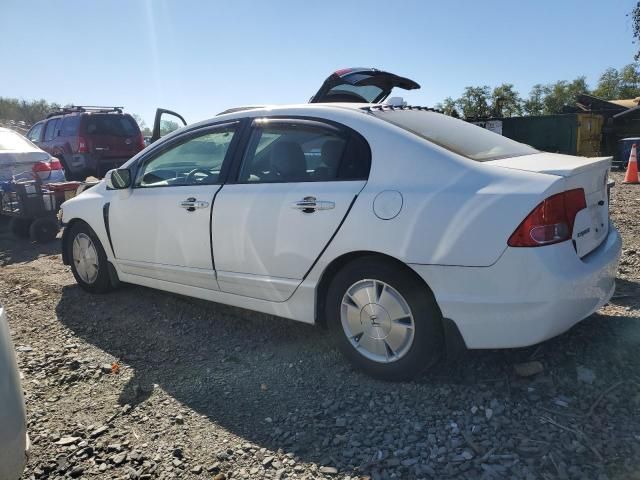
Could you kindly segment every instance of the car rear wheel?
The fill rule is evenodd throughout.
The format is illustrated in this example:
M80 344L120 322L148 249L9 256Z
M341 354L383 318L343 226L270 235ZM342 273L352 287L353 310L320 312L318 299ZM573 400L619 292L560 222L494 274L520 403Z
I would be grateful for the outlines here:
M32 221L32 219L28 219L17 217L11 217L9 224L9 229L13 235L22 238L29 238L29 232Z
M405 380L413 377L436 362L440 358L443 348L442 316L431 291L411 272L391 261L370 256L357 259L349 263L335 276L328 289L326 306L327 322L343 354L360 369L373 376L387 380Z
M29 228L29 235L32 240L41 243L49 242L55 239L59 231L59 226L57 221L55 218L45 217L34 219Z
M105 293L113 289L110 279L108 269L108 263L106 254L95 232L86 223L76 223L71 226L71 230L65 248L67 248L67 258L71 259L71 266L73 274L78 284L85 290L92 293Z

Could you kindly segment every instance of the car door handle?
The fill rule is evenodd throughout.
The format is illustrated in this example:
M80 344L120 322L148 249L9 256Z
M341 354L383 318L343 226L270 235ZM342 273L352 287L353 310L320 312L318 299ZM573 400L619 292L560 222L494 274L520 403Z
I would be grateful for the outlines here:
M188 211L195 211L195 209L201 209L209 207L209 202L203 201L199 201L192 197L191 197L179 203L180 207L185 209Z
M295 209L302 210L303 213L312 213L318 210L327 210L335 208L335 203L331 201L327 201L319 200L312 196L307 196L301 200L293 203L291 207Z

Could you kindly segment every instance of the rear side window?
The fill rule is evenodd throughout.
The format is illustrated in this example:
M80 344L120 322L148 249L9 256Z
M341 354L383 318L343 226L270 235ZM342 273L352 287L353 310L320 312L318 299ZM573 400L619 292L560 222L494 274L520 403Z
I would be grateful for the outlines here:
M375 116L400 127L446 149L476 161L486 161L539 153L536 149L467 122L434 112L419 110L385 110L372 112Z
M41 137L42 132L44 125L44 123L41 123L34 125L30 131L29 132L27 136L28 139L33 142L39 142Z
M78 133L78 128L80 121L80 116L76 115L70 115L72 116L67 116L63 118L61 129L61 135L67 137L76 136Z
M45 136L44 140L46 141L50 141L54 139L60 123L60 119L58 118L54 118L56 119L49 120L46 125Z
M308 182L367 179L370 168L370 152L365 142L351 133L309 122L279 122L258 121L254 128L242 164L238 180L242 183L261 183Z
M85 125L84 129L87 135L105 135L121 137L127 137L139 135L139 129L135 121L132 117L126 115L108 114L91 114L85 116Z

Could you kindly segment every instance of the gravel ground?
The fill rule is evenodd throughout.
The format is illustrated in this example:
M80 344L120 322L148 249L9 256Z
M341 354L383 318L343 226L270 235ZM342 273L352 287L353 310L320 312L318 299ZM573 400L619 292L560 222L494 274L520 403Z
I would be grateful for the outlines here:
M384 383L355 372L336 352L325 331L298 323L134 286L127 286L110 295L94 296L79 290L59 254L59 242L44 246L15 242L4 229L0 234L0 299L7 308L25 391L33 452L23 478L188 478L410 479L415 478L640 479L640 317L640 216L638 212L640 186L621 185L621 173L611 174L618 183L612 197L612 215L625 240L617 291L611 304L560 337L531 348L503 351L471 351L455 363L444 363L410 383Z

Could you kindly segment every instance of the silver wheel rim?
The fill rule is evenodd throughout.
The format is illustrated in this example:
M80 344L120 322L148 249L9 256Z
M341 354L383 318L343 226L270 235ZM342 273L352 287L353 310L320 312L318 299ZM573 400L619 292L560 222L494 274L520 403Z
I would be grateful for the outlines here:
M396 361L404 357L413 344L415 329L414 319L408 303L398 291L384 282L371 279L363 279L351 285L343 297L341 305L341 321L344 332L352 345L360 354L373 361L380 363L388 363Z
M94 282L98 275L98 255L94 244L89 236L83 233L79 233L75 238L73 242L73 259L76 271L83 281L90 284Z

